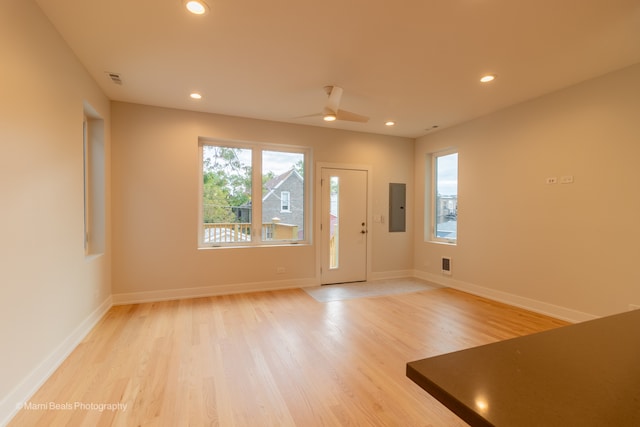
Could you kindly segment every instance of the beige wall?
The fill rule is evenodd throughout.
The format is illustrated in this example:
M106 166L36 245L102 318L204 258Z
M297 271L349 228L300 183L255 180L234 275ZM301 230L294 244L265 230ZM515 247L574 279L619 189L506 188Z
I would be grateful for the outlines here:
M371 216L384 215L385 223L370 223L372 279L411 273L452 286L574 319L623 311L631 304L640 304L640 274L635 266L640 238L640 193L635 189L640 181L640 64L416 140L301 126L119 103L111 105L32 0L3 0L0 4L0 193L2 197L0 216L0 423L44 380L111 304L111 296L136 299L187 296L197 287L209 293L318 282L317 236L311 246L197 250L198 164L198 136L311 146L315 163L369 165L372 169ZM82 120L84 103L90 104L105 121L106 252L103 256L86 257L83 248L83 179ZM425 162L428 152L456 146L460 153L459 245L449 246L424 242ZM388 182L407 182L407 233L387 233ZM574 175L574 184L545 185L545 177ZM453 276L445 277L439 273L440 257L452 257ZM287 274L277 276L274 265L285 266Z
M198 138L203 137L307 146L312 148L313 163L369 165L372 169L373 200L370 215L381 214L388 216L388 182L408 183L409 207L412 203L414 141L410 139L287 124L115 102L112 106L113 164L113 243L114 247L113 284L117 302L194 295L199 287L204 294L211 293L312 284L317 282L316 250L320 239L314 238L312 245L197 250L199 161L198 156ZM371 262L372 277L411 271L413 264L413 241L411 225L406 233L388 233L386 222L371 224L372 253ZM276 274L276 266L285 267L286 274Z
M0 5L0 191L2 195L0 213L0 344L0 421L15 409L16 399L25 398L43 377L75 344L110 301L110 266L108 240L106 255L87 259L83 247L83 103L88 101L106 122L106 149L109 144L109 103L34 2L21 0L3 1Z
M576 314L604 315L626 310L629 304L640 304L640 221L640 110L640 64L419 139L416 145L416 205L415 266L422 276L465 289L531 305L554 311L554 305L574 310ZM425 160L428 153L449 147L459 148L459 244L454 247L424 242L423 235ZM451 256L453 274L450 278L441 275L439 269L441 256ZM574 184L545 185L545 178L574 175Z

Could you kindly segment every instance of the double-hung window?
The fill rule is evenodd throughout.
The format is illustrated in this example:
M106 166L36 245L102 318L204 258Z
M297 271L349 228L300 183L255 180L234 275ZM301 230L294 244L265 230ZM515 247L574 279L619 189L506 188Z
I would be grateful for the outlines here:
M430 224L431 235L430 238L433 241L453 244L457 243L458 199L458 151L446 151L431 154L431 159L431 195Z
M281 212L290 212L290 201L291 195L290 191L283 191L282 190L280 199L281 201Z
M306 147L283 146L264 144L241 143L226 141L200 140L201 176L199 238L199 247L248 246L308 242L309 182L305 178L310 158L309 151Z

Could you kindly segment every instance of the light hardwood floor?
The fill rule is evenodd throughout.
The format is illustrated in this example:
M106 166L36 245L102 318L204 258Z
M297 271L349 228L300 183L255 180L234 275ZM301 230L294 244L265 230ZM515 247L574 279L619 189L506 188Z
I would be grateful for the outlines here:
M320 303L299 289L113 307L103 319L29 402L32 406L19 412L10 426L275 426L462 426L466 425L405 376L405 364L410 361L561 326L564 322L446 288L416 293ZM119 410L99 410L99 404L127 405ZM76 408L81 404L95 404L94 408ZM52 411L48 405L62 405Z

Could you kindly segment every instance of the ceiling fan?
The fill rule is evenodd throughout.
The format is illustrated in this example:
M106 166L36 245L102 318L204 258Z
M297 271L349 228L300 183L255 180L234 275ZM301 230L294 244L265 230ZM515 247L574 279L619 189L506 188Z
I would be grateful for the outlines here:
M339 109L341 98L343 93L343 89L337 86L329 85L324 87L324 89L328 96L323 112L302 117L313 117L322 116L324 121L333 121L337 120L367 123L369 119L368 117L344 110Z

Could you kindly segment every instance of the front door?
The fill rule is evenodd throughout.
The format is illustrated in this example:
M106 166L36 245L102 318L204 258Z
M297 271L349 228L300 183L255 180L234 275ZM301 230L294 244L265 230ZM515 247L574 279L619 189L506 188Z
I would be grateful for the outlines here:
M365 170L322 168L321 177L321 189L322 193L321 242L322 248L321 283L326 284L365 281L367 269L367 192L368 172Z

